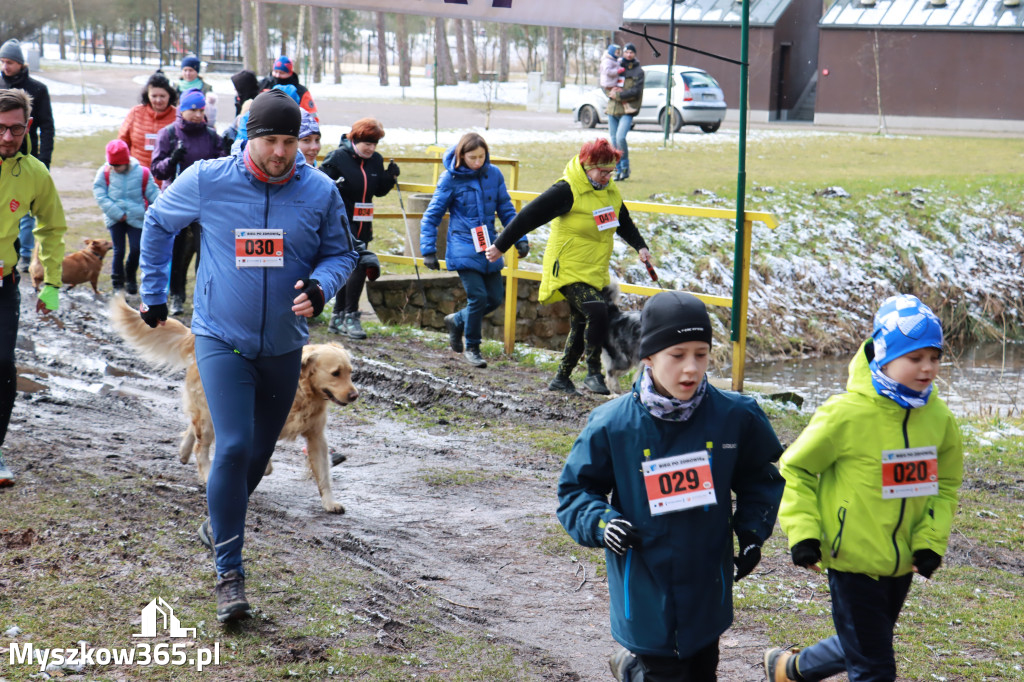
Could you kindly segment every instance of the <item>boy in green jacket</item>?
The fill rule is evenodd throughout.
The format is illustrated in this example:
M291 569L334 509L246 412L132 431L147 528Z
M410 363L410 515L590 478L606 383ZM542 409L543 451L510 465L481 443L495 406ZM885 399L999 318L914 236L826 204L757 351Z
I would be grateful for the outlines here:
M932 311L913 295L888 297L876 314L872 337L863 344L851 362L847 393L833 396L817 410L806 429L781 457L781 471L786 482L779 519L788 537L794 564L817 571L827 567L836 635L803 650L769 649L764 657L767 682L817 681L845 671L850 682L896 680L893 631L915 572L929 579L945 553L963 476L962 438L955 418L932 388L942 355L942 326Z

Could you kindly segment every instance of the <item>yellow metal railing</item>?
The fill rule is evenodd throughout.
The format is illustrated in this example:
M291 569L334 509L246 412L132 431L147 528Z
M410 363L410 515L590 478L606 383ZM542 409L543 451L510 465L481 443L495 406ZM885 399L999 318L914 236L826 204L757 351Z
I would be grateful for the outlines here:
M739 329L733 342L732 389L743 391L747 333L747 312L752 226L754 222L760 222L772 229L777 228L777 221L771 213L755 211L744 211L744 249L741 281L732 284L739 287L741 304ZM541 281L542 272L518 269L518 255L514 248L505 253L506 265L501 272L505 279L504 347L507 354L514 350L519 280ZM624 201L630 213L647 213L736 220L736 210L728 209L670 205L647 202ZM398 188L403 191L434 192L440 172L440 148L433 147L427 150L439 155L435 157L394 157L396 163L412 164L435 163L433 184L399 183ZM539 193L518 190L519 172L518 160L491 156L491 164L510 166L509 194L518 212L523 202L538 197ZM664 290L655 287L620 283L620 290L624 293L651 296ZM732 308L732 298L695 292L690 292L706 304ZM423 258L377 254L381 262L407 265L423 265ZM375 213L374 219L421 218L423 213ZM441 268L446 269L445 261L440 261Z

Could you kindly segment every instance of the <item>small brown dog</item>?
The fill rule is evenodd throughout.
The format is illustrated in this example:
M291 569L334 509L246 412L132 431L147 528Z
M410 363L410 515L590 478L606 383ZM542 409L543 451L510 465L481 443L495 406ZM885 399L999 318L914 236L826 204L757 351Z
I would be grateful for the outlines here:
M97 280L102 269L103 259L106 254L113 246L111 240L91 239L84 239L85 246L82 250L65 256L62 263L62 283L70 287L87 282L91 283L94 292L98 295ZM33 250L29 271L35 289L39 290L45 277L43 267L38 254L39 247L38 242Z

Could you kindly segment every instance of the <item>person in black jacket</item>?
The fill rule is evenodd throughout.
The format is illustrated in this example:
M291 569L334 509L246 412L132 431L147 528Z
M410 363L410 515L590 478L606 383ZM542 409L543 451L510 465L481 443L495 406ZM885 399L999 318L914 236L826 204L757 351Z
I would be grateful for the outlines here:
M48 88L42 82L30 77L24 54L19 41L11 38L0 46L0 89L23 89L32 97L32 123L22 145L21 151L36 158L49 168L52 156L55 132L52 110ZM34 246L34 234L35 220L31 213L24 215L19 225L19 267L23 273L28 270L32 250Z
M372 238L373 198L385 196L395 185L400 172L398 165L392 161L385 170L382 156L376 152L377 143L385 134L382 125L373 118L364 118L354 123L349 133L342 136L340 146L329 154L320 169L334 180L343 198L351 231L357 242L357 251L365 254ZM361 254L360 262L350 276L343 290L338 292L328 330L357 340L367 338L360 322L359 302L367 276L367 265Z

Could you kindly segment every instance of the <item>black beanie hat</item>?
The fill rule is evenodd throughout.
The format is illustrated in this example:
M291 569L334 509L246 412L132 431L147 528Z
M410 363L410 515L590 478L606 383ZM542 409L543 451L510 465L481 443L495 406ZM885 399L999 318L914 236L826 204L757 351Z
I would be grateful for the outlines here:
M249 110L249 116L246 128L247 135L250 140L258 137L272 135L298 136L301 126L301 110L298 104L287 94L280 90L270 90L259 94L254 100Z
M623 51L630 50L636 53L636 47L634 43L630 42L627 42L623 47Z
M689 341L704 341L710 345L712 341L712 330L710 318L705 305L701 300L691 294L675 291L666 291L655 295L646 304L641 313L641 335L639 347L639 358L646 358L666 348Z

